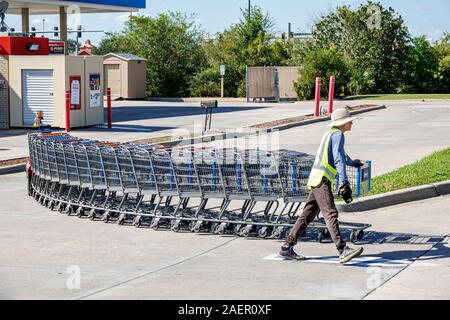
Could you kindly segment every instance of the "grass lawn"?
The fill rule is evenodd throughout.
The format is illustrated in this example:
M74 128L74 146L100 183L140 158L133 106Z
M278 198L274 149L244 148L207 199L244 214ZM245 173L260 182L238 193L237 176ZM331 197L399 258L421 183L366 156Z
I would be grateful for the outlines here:
M436 152L414 163L405 166L396 170L374 178L372 180L372 189L369 195L379 194L406 188L440 182L450 180L450 148Z
M344 100L400 100L417 99L421 100L432 99L450 99L450 93L446 94L374 94L366 95L350 96L342 98Z

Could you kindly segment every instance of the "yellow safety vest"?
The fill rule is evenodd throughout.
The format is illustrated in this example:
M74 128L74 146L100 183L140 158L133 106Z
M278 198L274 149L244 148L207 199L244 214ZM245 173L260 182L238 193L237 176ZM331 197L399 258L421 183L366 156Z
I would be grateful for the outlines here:
M336 128L332 128L330 131L325 134L322 140L317 153L313 167L311 171L307 185L309 190L320 185L324 176L331 182L333 188L336 177L337 171L334 167L329 164L328 159L328 154L329 146L332 134L340 130Z

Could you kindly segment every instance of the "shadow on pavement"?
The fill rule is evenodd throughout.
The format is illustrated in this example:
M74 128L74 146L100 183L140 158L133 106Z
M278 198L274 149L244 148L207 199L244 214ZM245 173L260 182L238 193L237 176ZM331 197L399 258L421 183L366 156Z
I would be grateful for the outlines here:
M168 118L198 115L204 115L205 111L199 107L188 106L184 107L176 106L133 106L131 107L128 106L124 107L112 107L112 113L113 121L116 122L140 120ZM242 107L220 107L214 110L214 114L237 112L243 111L263 109L268 107L252 107L248 106ZM105 123L107 120L107 112L105 109Z
M36 129L29 128L31 129L16 129L0 130L0 139L2 138L6 138L11 137L25 135L29 132L34 131L36 131Z
M117 124L113 123L112 128L109 130L105 124L103 127L98 126L94 127L76 129L76 131L83 132L153 132L176 129L176 127L149 126L136 125L132 124Z
M387 267L404 267L413 262L417 261L421 263L429 262L434 260L450 258L450 247L446 247L447 241L443 242L447 236L436 236L412 234L369 231L365 235L363 239L354 244L349 243L350 246L372 245L383 244L423 245L429 245L433 247L429 250L426 247L418 250L402 250L381 252L377 254L365 254L350 263L351 266L368 267L384 266ZM337 255L335 256L328 256L314 257L310 259L314 262L321 262L328 263L333 262L338 263ZM310 229L301 240L307 242L316 240L315 231ZM348 232L342 232L344 239L348 240ZM331 239L326 239L326 243L332 243Z

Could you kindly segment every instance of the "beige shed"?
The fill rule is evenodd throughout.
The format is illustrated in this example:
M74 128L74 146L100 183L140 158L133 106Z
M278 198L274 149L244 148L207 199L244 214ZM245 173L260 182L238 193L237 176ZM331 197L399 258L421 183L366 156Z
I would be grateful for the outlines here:
M111 88L111 96L116 99L120 98L127 99L143 99L147 97L146 90L146 85L147 63L146 59L130 54L123 54L109 53L104 56L103 64L104 66L104 77L105 85L104 90L105 95L108 87Z

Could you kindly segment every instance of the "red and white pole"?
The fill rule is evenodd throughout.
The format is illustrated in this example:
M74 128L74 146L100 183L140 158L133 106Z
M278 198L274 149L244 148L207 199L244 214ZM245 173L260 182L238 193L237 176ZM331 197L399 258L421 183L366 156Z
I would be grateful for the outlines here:
M333 107L335 88L335 83L336 81L335 76L331 76L330 78L329 95L329 103L328 112L330 115L333 111Z
M65 128L66 132L70 132L70 95L70 91L68 90L66 90L65 95L66 108L65 113L65 121L66 119Z
M320 105L320 101L321 83L321 78L319 77L317 77L315 83L315 109L314 116L316 116L316 117L320 115L320 109L319 111Z
M112 128L112 113L111 96L111 88L107 88L107 114L108 124L108 128Z

